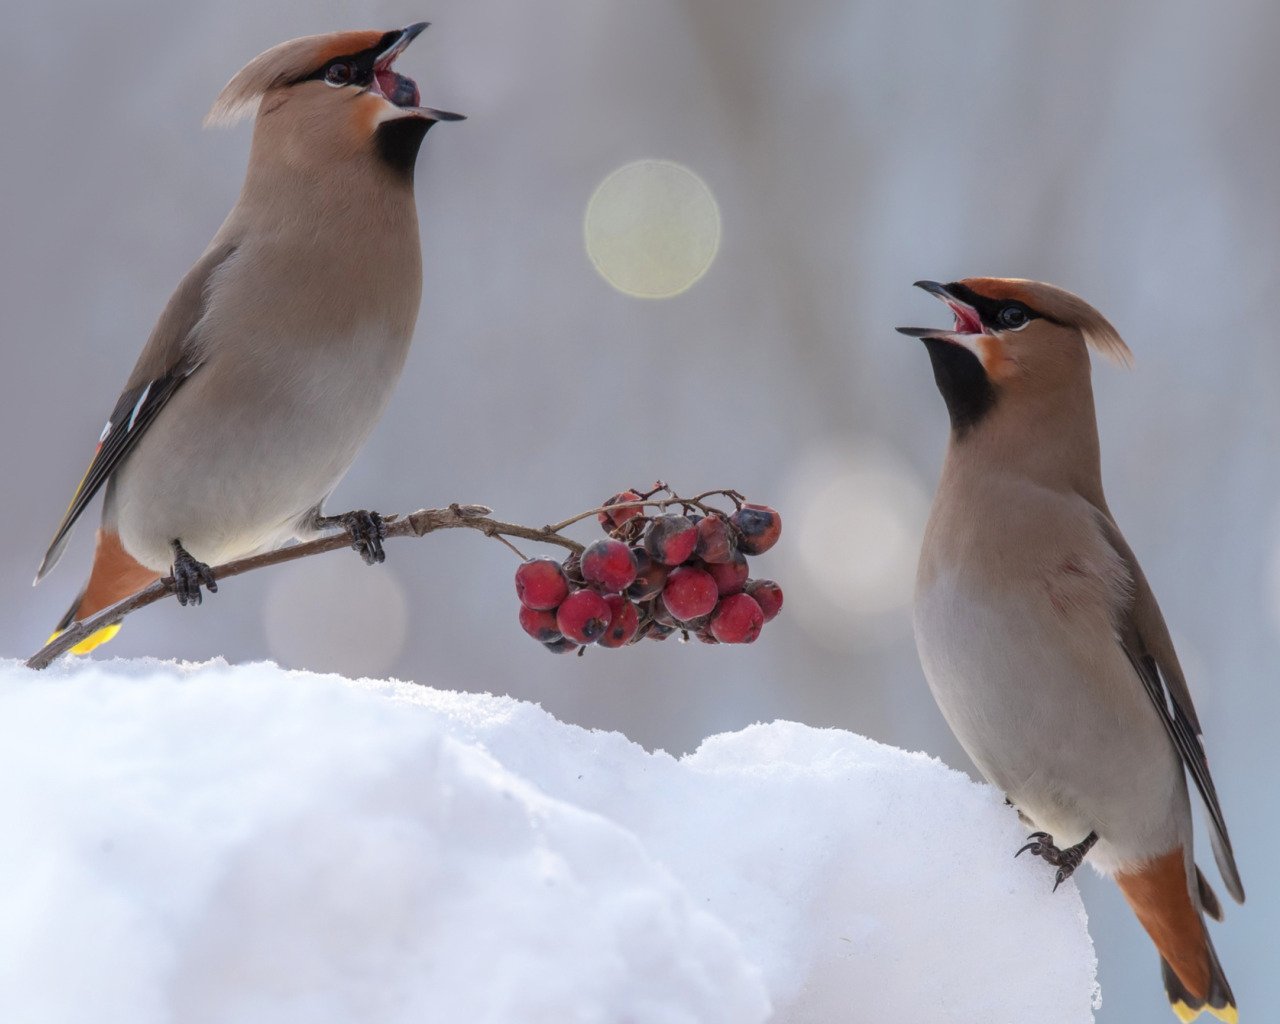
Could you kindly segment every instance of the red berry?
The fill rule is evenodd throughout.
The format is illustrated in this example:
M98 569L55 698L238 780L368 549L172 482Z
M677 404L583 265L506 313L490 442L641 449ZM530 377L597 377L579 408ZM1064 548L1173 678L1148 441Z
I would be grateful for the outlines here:
M731 561L737 552L737 544L734 532L725 518L717 515L710 515L697 522L698 539L695 551L697 556L708 564L718 564Z
M627 588L627 595L635 600L646 600L660 593L669 572L668 567L653 559L643 547L633 546L630 551L636 566L636 577L631 586Z
M551 610L535 610L522 605L520 609L519 618L520 624L526 633L540 642L546 643L555 641L560 639L562 635L557 625L555 612Z
M535 558L524 561L517 569L515 576L516 592L522 604L534 610L548 610L556 608L569 594L569 586L565 574L559 563L549 558Z
M610 531L628 521L643 514L643 508L638 506L618 509L610 509L597 514L598 522L606 531ZM642 500L641 496L633 490L627 490L613 496L601 504L605 507Z
M780 514L768 506L753 504L745 504L729 518L739 532L739 548L747 554L758 555L770 549L780 537L782 526Z
M618 540L610 539L601 539L588 546L581 555L581 570L585 581L606 592L617 593L629 587L636 578L636 564L628 545Z
M557 627L563 636L576 643L584 645L593 643L606 631L611 618L611 610L603 597L594 591L585 589L573 592L561 603L556 613Z
M611 618L604 634L598 641L599 646L607 648L619 648L631 642L638 629L639 618L636 606L624 597L617 594L610 594L604 598L611 611Z
M723 599L712 616L709 629L712 636L721 642L730 644L751 643L758 637L764 623L764 615L760 607L752 597L744 593L732 595Z
M716 581L718 592L721 597L741 592L744 588L749 578L749 566L746 558L740 552L736 552L731 560L721 563L712 563L707 565L706 569Z
M671 616L684 624L709 613L715 608L718 596L716 582L708 572L691 566L682 566L671 573L662 592L662 603Z
M644 548L657 561L669 566L679 565L692 556L697 543L698 534L696 526L685 516L670 514L657 517L652 520L644 536Z
M679 626L679 621L669 612L660 596L654 603L651 612L654 622L662 626L673 630Z
M557 640L546 642L543 646L548 650L553 653L559 654L572 653L580 649L580 646L567 638L562 637Z
M777 583L771 580L754 580L749 582L745 588L745 592L753 597L762 610L765 623L776 617L783 605L783 591Z

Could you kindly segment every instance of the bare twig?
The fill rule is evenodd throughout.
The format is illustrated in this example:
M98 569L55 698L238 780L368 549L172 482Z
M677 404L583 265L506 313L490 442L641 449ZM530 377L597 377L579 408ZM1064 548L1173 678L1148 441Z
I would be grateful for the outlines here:
M491 510L485 506L453 504L444 509L423 509L402 517L390 516L385 518L385 538L421 536L444 529L463 528L476 529L511 546L505 538L511 537L556 545L576 553L584 550L582 545L547 527L535 528L498 521L491 518ZM131 613L173 594L173 577L164 577L128 598L90 618L74 623L26 661L27 668L42 669L100 629L118 623ZM233 561L214 568L214 575L221 580L254 570L350 546L350 539L344 531L332 535L270 552Z
M671 507L694 508L707 514L725 514L705 503L708 498L723 496L739 508L744 498L732 489L710 490L685 500L660 481L638 500L592 509L553 525L535 528L493 520L491 508L481 505L451 505L443 509L423 509L402 517L384 516L385 539L411 536L420 537L440 530L458 528L476 529L506 545L522 559L526 557L508 538L515 538L556 545L580 555L584 545L561 535L564 529L607 510L650 507L660 509ZM99 630L120 622L128 615L174 593L174 578L165 577L92 617L72 624L26 661L27 668L42 669ZM215 566L213 572L218 581L258 569L347 547L352 543L344 531L326 537Z

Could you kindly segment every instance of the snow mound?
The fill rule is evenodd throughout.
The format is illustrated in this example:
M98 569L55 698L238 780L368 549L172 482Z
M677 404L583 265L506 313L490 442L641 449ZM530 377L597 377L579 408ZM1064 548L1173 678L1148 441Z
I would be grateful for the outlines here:
M1095 963L1082 905L1071 883L1052 896L1045 865L1011 860L1024 831L996 794L933 760L842 732L778 723L711 738L687 758L647 752L619 735L585 731L511 698L441 692L405 683L344 680L256 665L119 662L64 664L37 675L13 662L0 663L0 868L7 896L0 920L0 1019L51 1023L91 1020L259 1023L460 1021L506 1024L903 1021L1071 1024L1093 1020Z

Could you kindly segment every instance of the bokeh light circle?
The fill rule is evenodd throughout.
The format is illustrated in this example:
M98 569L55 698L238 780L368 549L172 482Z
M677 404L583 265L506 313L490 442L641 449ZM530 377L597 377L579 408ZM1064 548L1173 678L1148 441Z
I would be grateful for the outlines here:
M608 175L596 189L587 206L584 225L585 244L590 260L606 281L625 294L643 298L669 298L685 292L705 274L714 260L720 244L721 222L718 205L709 187L698 175L682 165L668 160L646 159L624 165Z
M292 562L280 568L267 594L264 621L268 648L274 660L286 667L338 673L351 678L383 676L389 672L404 647L409 613L403 590L389 566L366 566L354 552L344 551Z
M795 583L786 593L805 629L822 644L835 648L888 642L909 630L911 604L921 536L930 502L924 485L906 461L882 445L869 440L852 440L837 447L820 447L801 457L786 489L788 509L793 509L788 526Z

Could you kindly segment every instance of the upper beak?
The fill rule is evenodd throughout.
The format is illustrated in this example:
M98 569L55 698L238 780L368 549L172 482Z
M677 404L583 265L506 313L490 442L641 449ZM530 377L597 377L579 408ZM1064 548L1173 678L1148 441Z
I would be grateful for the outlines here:
M901 327L896 329L899 333L916 338L934 338L971 347L973 336L987 333L979 315L973 307L959 300L943 285L938 282L924 280L913 283L918 287L934 295L946 303L955 315L954 329Z
M428 27L430 23L423 21L404 28L390 45L378 55L374 65L375 71L389 71L391 65L410 43ZM414 105L403 108L431 121L457 121L466 120L465 115L458 114L419 105ZM416 86L409 80L408 87L412 90L410 102L416 98Z

